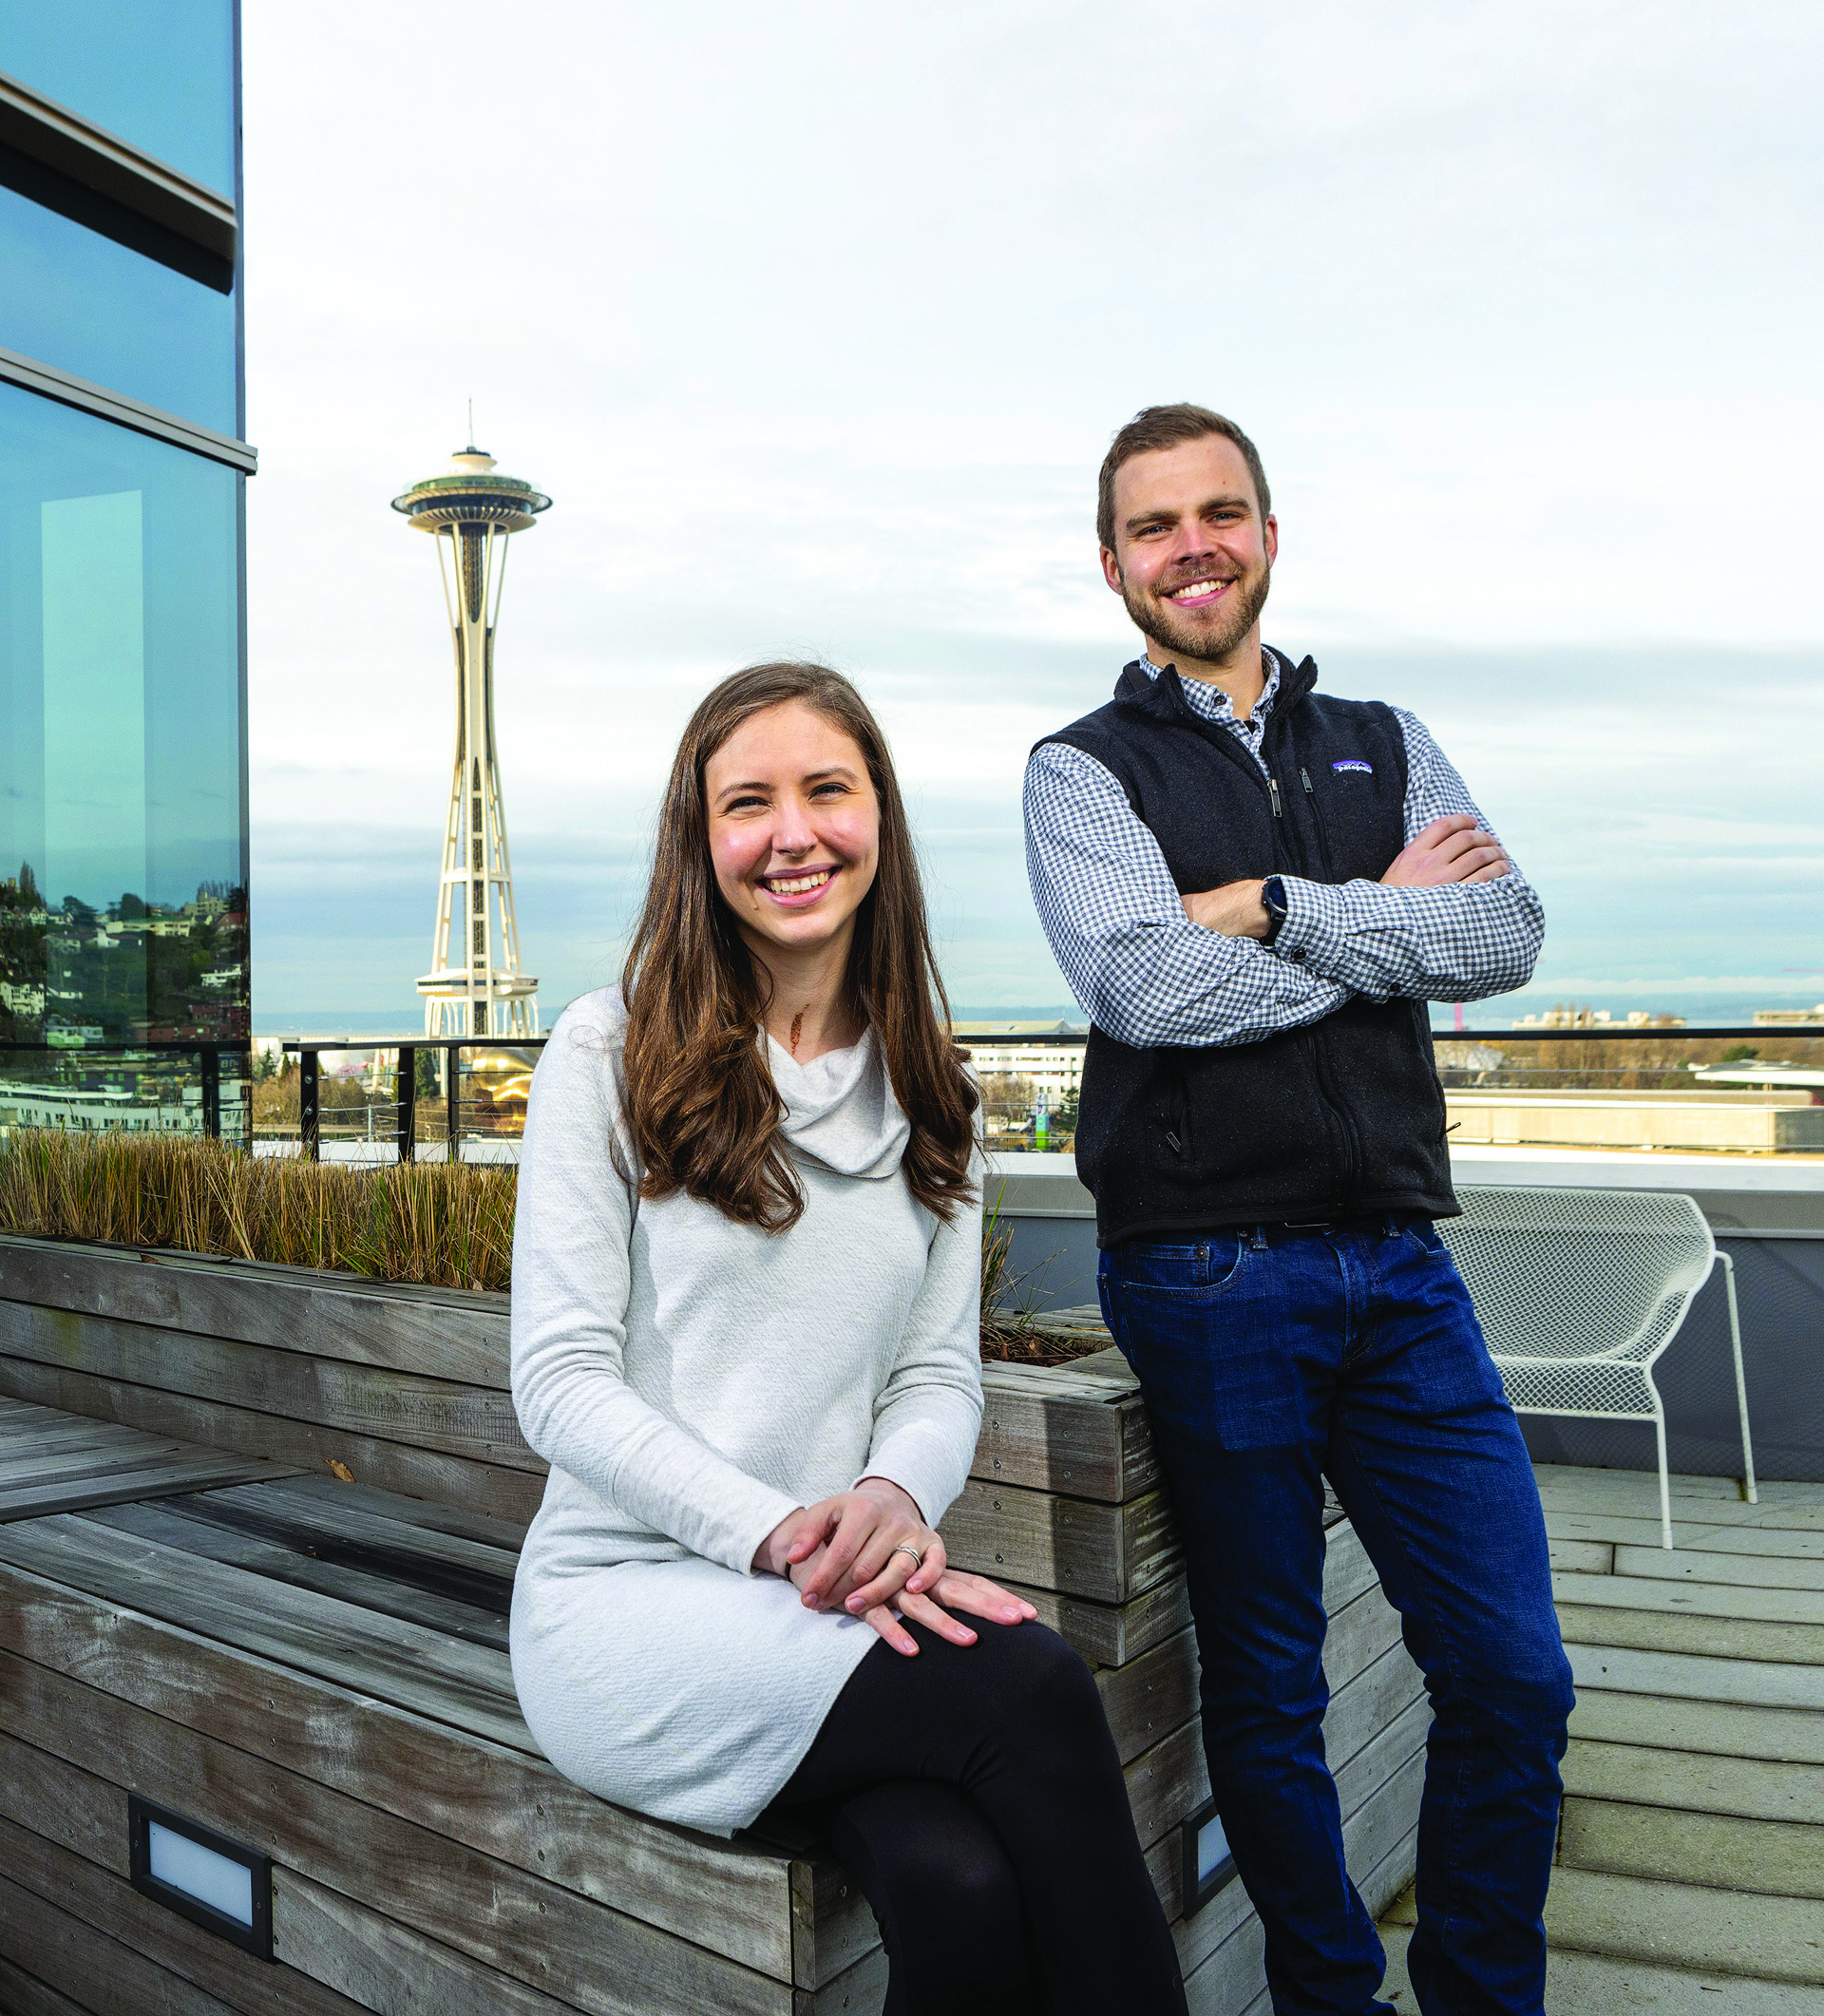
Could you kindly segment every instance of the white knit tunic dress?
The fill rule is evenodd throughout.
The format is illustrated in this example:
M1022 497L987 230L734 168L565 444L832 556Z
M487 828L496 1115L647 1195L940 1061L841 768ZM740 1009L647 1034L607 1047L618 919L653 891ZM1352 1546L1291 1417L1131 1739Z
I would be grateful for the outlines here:
M534 1077L523 1140L513 1259L511 1385L522 1433L553 1468L514 1582L510 1654L521 1704L535 1738L560 1770L605 1799L724 1835L751 1822L790 1777L854 1668L879 1640L859 1619L806 1609L789 1582L750 1570L754 1551L788 1512L877 1474L902 1485L935 1526L965 1480L979 1426L979 1204L944 1224L915 1201L900 1168L909 1131L872 1038L800 1066L769 1038L770 1070L789 1113L784 1129L808 1205L792 1229L770 1236L683 1194L643 1202L624 1173L637 1166L619 1113L624 1014L617 989L573 1002L556 1025Z

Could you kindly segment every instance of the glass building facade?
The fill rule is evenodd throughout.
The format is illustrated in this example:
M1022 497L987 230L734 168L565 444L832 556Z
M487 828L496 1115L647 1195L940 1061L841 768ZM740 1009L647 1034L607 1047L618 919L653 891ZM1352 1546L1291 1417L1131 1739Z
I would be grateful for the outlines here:
M38 8L0 10L0 1125L237 1128L250 1030L243 488L255 458L243 441L238 12L234 0L57 0Z

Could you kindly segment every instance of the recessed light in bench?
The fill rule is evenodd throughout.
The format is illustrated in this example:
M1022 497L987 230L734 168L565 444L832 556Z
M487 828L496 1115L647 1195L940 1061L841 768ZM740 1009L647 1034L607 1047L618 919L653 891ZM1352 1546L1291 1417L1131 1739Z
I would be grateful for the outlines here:
M1181 1823L1183 1888L1182 1915L1188 1921L1238 1874L1213 1797L1198 1808Z
M188 1818L129 1795L130 1876L132 1888L261 1959L272 1960L272 1860Z

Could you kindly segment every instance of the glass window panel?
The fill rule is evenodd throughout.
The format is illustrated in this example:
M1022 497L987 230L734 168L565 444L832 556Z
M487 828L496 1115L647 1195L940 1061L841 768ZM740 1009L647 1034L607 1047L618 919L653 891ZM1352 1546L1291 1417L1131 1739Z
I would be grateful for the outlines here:
M234 0L41 0L0 8L0 70L230 200L235 195Z
M106 1041L243 1040L249 1032L238 565L240 477L228 467L0 384L0 1043L43 1041L69 1051Z
M0 269L8 277L0 295L0 346L230 435L238 437L237 299L0 185Z
M251 1929L254 1918L253 1872L250 1868L157 1822L148 1822L148 1863L150 1875Z

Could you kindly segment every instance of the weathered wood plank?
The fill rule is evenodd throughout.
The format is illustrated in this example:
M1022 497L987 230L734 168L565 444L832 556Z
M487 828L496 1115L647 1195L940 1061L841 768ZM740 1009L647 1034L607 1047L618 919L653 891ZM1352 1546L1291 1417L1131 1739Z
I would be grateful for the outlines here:
M24 1422L0 1417L0 1480L10 1475L17 1467L28 1463L32 1457L82 1449L97 1452L135 1446L139 1432L107 1423L44 1409L32 1409L32 1418Z
M263 1486L210 1493L197 1499L194 1510L225 1522L250 1522L245 1530L312 1535L312 1544L340 1543L398 1565L395 1573L457 1577L466 1584L510 1587L518 1565L519 1548L481 1542L430 1527L408 1516L425 1503L390 1494L367 1493L331 1479L298 1478L290 1490ZM389 1514L375 1513L354 1500L358 1493L364 1497L385 1497L392 1510Z
M371 1282L332 1271L225 1261L179 1253L116 1249L0 1237L0 1298L135 1322L501 1388L508 1384L507 1297L503 1293L435 1289Z
M111 1468L89 1476L76 1476L0 1492L0 1523L35 1519L54 1514L198 1492L214 1486L268 1479L284 1474L284 1467L253 1458L240 1458L200 1451L146 1469L123 1471Z
M791 1866L793 1980L800 1988L820 1988L848 1974L860 1960L881 1946L879 1928L864 1893L841 1866L826 1854L814 1860L794 1860Z
M63 1759L68 1792L39 1810L36 1824L75 1851L81 1843L65 1833L65 1808L93 1801L84 1759L120 1800L119 1841L124 1849L125 1793L138 1792L272 1856L277 1864L352 1897L372 1900L383 1918L408 1926L484 1965L600 2016L640 2016L655 2004L686 2016L769 2009L779 2003L780 1986L721 1955L241 1751L0 1650L0 1708L18 1740ZM712 1938L713 1923L704 1921L699 1936Z
M392 1492L436 1500L521 1524L529 1524L542 1496L543 1477L524 1470L491 1465L338 1429L0 1355L0 1390L48 1405L249 1456L321 1472L330 1462L341 1463L358 1481Z
M1333 1773L1338 1773L1383 1729L1400 1717L1416 1702L1427 1700L1421 1675L1402 1644L1396 1642L1359 1672L1334 1686L1323 1725L1326 1759Z
M1429 1703L1421 1700L1410 1702L1398 1717L1334 1774L1341 1814L1345 1820L1368 1802L1424 1750L1432 1720Z
M10 2016L235 2016L231 2005L160 1967L39 1896L10 1885L0 1891L0 1950L16 1948L28 1957L32 1975L0 1958L0 2007Z
M358 1690L529 1752L537 1749L519 1711L505 1655L391 1618L382 1618L332 1597L266 1581L240 1570L69 1516L0 1527L0 1559L142 1613L164 1619L304 1672L326 1674Z
M507 1615L512 1584L495 1585L496 1599L484 1608L420 1583L408 1584L334 1558L326 1539L321 1556L306 1550L310 1536L294 1530L293 1544L264 1538L211 1517L196 1498L179 1498L162 1505L131 1504L86 1514L95 1522L280 1582L319 1592L380 1614L396 1617L505 1652L508 1648Z
M439 1534L519 1555L527 1528L526 1521L499 1518L421 1496L351 1483L320 1474L297 1476L274 1487L275 1493L310 1501L314 1507L335 1512L351 1511L406 1524L422 1535Z
M0 1641L23 1657L688 1937L711 1917L729 1954L779 1978L790 1976L788 1860L745 1844L717 1841L607 1805L560 1777L546 1760L459 1731L336 1684L316 1672L295 1672L172 1624L137 1614L37 1575L0 1565Z
M884 2005L888 1982L888 1963L884 1951L877 1945L873 1951L814 1992L799 1990L793 2002L793 2016L878 2016Z
M1378 1585L1378 1575L1356 1529L1345 1519L1329 1523L1325 1534L1326 1547L1322 1585L1322 1601L1327 1614L1332 1618L1360 1595Z
M218 1998L242 2016L367 2016L363 2006L286 1967L263 1964L132 1890L126 1881L25 1827L0 1816L0 1929L11 1925L33 1898L52 1903L73 1917ZM118 2003L102 2015L118 2016Z
M651 2016L655 2008L686 2010L703 2005L670 2002L662 1985L609 1978L613 1968L599 1968L585 2002L561 2001L379 1913L292 1870L274 1870L274 1945L276 1958L385 2016L569 2016L578 2006L597 2016ZM746 2016L791 2016L793 1989L754 1973L748 1977L750 1994L724 2006Z
M1033 1604L1040 1619L1095 1664L1116 1666L1128 1664L1190 1623L1190 1613L1185 1574L1179 1569L1123 1605L1103 1604L1025 1585L998 1573L995 1579Z
M1357 1877L1358 1889L1370 1914L1378 1920L1413 1880L1416 1866L1417 1830L1415 1824L1382 1857L1373 1868Z
M1124 1774L1135 1827L1143 1850L1150 1847L1210 1796L1200 1722L1193 1721L1167 1736L1127 1765Z
M1157 1490L1117 1506L971 1479L946 1514L941 1529L951 1558L960 1568L1105 1602L1120 1603L1165 1579L1182 1551L1167 1493Z
M91 2006L83 2006L0 1955L0 2008L9 2016L96 2016ZM47 1965L54 1964L56 1930L47 1935L37 1925L12 1928L13 1935L30 1937L35 1959L43 1955ZM156 2016L190 2016L190 2012L168 2001L142 2000L134 2006L150 2008ZM56 1909L15 1890L13 1893L28 1909L34 1906L48 1914ZM96 1941L96 1935L68 1919L72 1933L83 1937L85 1945ZM211 2011L205 1999L200 2016L213 2016L227 2006L217 2003ZM4 1911L0 1910L0 1941L9 1936ZM57 1918L67 1919L67 1913L57 1912Z
M1117 1751L1124 1765L1199 1713L1199 1667L1194 1634L1188 1628L1122 1667L1098 1669L1094 1677Z
M1195 1969L1185 1974L1187 2005L1191 2016L1231 2016L1244 2009L1251 2016L1255 2005L1250 1992L1264 1980L1264 1932L1257 1914L1250 1911L1214 1950L1207 1954Z
M1350 1871L1359 1884L1363 1874L1401 1845L1416 1827L1427 1759L1422 1747L1361 1803L1344 1823L1343 1837Z
M994 1569L995 1577L1035 1605L1041 1622L1059 1632L1090 1661L1101 1665L1124 1665L1182 1629L1191 1622L1186 1576L1178 1568L1125 1603L1108 1603L1019 1582L1001 1567ZM1378 1579L1355 1531L1339 1512L1325 1516L1331 1543L1325 1565L1324 1598L1326 1608L1332 1615Z
M1354 1599L1328 1620L1322 1661L1326 1680L1334 1695L1401 1641L1399 1615L1386 1601L1378 1585Z
M28 1730L11 1733L0 1730L0 1812L123 1878L129 1874L127 1797L125 1792L31 1741ZM0 1652L0 1661L13 1661L13 1655Z
M1134 1380L1077 1376L1070 1366L1052 1368L990 1363L982 1368L984 1412L972 1474L987 1482L1014 1484L1118 1504L1140 1494L1159 1482L1159 1466L1149 1421Z
M73 1475L86 1477L106 1467L124 1473L167 1462L192 1448L188 1445L123 1430L111 1447L100 1447L86 1444L53 1446L31 1452L12 1452L0 1458L0 1491L26 1490L37 1484L53 1482Z
M234 1406L541 1474L546 1467L523 1441L508 1393L405 1371L370 1367L272 1346L198 1335L15 1302L0 1303L0 1341L11 1357Z

